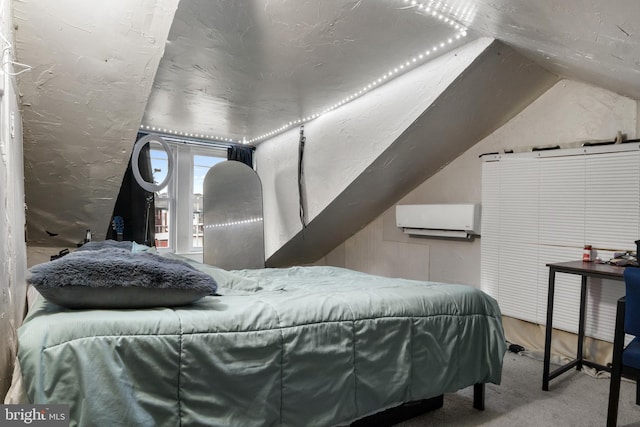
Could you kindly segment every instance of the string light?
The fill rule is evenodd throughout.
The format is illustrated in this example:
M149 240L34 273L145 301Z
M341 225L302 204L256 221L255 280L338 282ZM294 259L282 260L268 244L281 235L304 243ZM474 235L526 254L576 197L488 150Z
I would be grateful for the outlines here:
M454 40L458 40L467 35L466 28L452 37L435 45L431 48L412 57L407 61L401 63L379 77L376 78L365 86L324 110L320 113L292 122L287 123L276 129L270 131L261 135L247 140L248 143L253 143L264 140L283 132L288 129L294 124L303 123L307 122L326 114L362 95L368 92L383 82L385 82L412 67L416 66L428 57L440 49L444 48L448 44L452 44Z
M263 221L263 220L264 219L262 217L250 219L245 220L233 221L225 223L215 224L209 224L204 226L205 229L216 228L228 227L231 226L242 225L261 222Z
M163 128L143 124L140 126L140 130L144 130L171 135L186 137L196 138L206 140L210 140L213 142L220 142L242 144L248 144L247 140L243 138L242 140L225 137L221 136L204 134L192 133L179 131L171 129Z

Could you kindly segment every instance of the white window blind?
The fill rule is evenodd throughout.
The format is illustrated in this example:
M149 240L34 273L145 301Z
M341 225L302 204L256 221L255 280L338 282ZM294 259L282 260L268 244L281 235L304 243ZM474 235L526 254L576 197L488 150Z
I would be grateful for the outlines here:
M635 250L635 240L640 239L640 144L630 144L541 152L484 156L482 184L483 198L483 218L481 248L481 288L498 300L504 315L545 325L548 282L548 263L581 260L584 244L591 244L603 259L609 259L615 251ZM612 341L615 319L615 305L618 298L624 294L623 282L595 279L590 279L587 314L586 333L591 337ZM577 333L579 309L580 276L558 273L556 277L554 327Z

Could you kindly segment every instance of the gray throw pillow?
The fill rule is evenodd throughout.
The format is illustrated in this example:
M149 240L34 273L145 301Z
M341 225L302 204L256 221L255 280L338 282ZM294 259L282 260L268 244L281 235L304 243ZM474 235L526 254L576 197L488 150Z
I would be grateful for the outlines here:
M212 277L197 270L185 262L164 258L149 252L134 253L129 250L111 247L95 250L76 251L56 260L30 267L27 279L46 299L56 304L70 308L144 308L161 306L166 307L189 304L207 295L214 295L218 286Z

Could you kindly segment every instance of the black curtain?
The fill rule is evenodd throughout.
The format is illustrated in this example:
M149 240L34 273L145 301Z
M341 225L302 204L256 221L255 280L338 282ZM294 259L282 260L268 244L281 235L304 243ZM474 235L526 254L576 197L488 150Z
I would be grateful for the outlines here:
M253 169L253 155L254 149L253 147L237 146L232 146L227 149L228 160L233 160L241 162L247 165Z
M125 173L105 239L117 240L117 234L113 224L113 219L120 216L123 220L123 232L122 239L126 241L132 241L150 246L155 246L155 217L154 194L143 189L136 181L132 171L132 162L136 159L130 159L127 169ZM153 174L150 153L150 145L146 144L141 151L138 162L140 174L146 182L153 182ZM147 135L144 133L138 133L136 141Z

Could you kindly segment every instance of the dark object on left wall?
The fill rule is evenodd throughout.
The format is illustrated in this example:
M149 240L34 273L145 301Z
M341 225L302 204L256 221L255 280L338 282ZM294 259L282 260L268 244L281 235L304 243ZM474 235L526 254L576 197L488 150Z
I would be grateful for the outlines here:
M59 252L59 253L50 257L51 262L52 261L56 259L58 259L68 254L69 254L69 249L64 249L60 251Z

